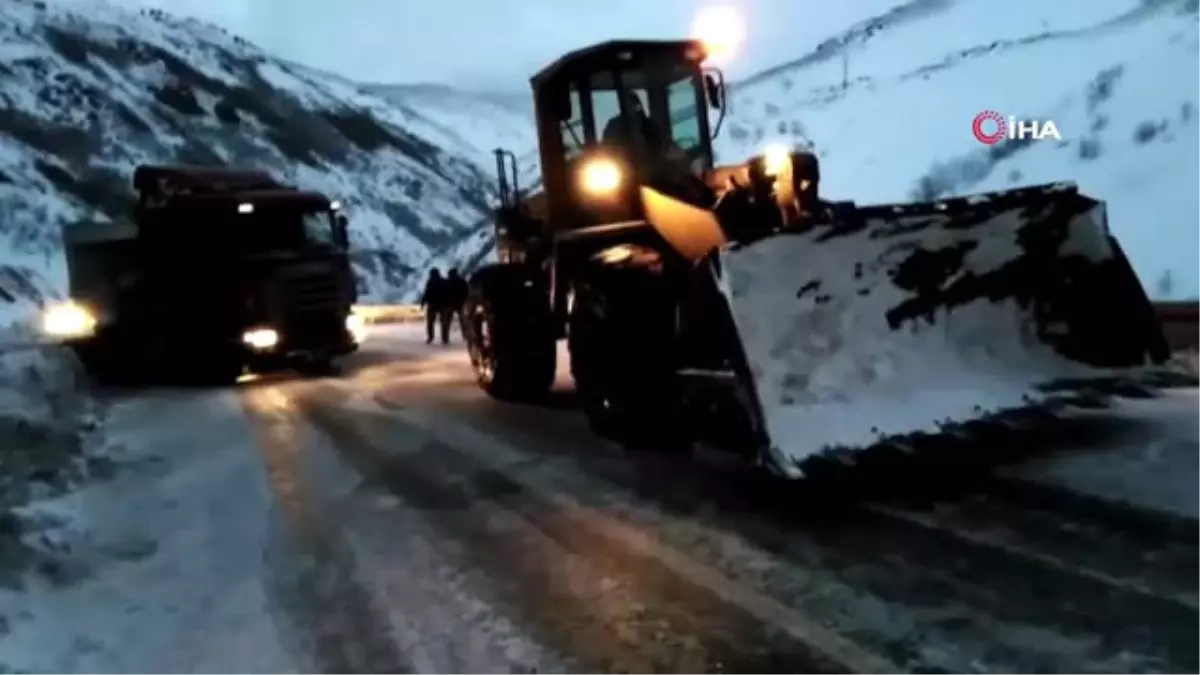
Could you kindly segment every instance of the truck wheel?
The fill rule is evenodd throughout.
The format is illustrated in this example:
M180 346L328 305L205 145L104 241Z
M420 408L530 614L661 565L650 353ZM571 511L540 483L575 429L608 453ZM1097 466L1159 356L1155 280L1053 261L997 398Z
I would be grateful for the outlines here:
M630 270L602 270L576 287L568 338L571 355L571 367L581 405L594 431L628 447L683 453L690 450L692 443L679 419L677 382L672 355L674 340L674 307L666 290L652 277Z
M180 355L175 367L182 380L182 384L205 387L216 387L234 384L243 372L244 364L240 353L235 350L223 350L215 349L209 353L186 355Z
M80 342L74 345L74 350L85 372L95 383L104 386L119 386L127 383L133 379L128 371L128 365L111 343L98 336L90 340Z
M331 356L314 356L305 358L298 359L294 367L301 374L312 377L321 377L335 375L337 374L337 368Z
M544 398L552 388L556 369L556 334L548 293L527 268L521 265L501 264L484 267L472 277L463 314L464 335L473 369L480 385L489 395L501 400L530 401Z

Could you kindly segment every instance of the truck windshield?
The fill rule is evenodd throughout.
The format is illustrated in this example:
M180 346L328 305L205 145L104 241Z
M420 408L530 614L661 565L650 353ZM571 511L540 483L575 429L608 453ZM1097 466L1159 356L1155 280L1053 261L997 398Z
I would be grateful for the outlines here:
M245 221L241 221L237 238L241 240L244 253L251 255L308 250L315 248L328 248L337 246L336 230L333 213L326 209L320 209L300 212L296 211L267 212L249 216Z

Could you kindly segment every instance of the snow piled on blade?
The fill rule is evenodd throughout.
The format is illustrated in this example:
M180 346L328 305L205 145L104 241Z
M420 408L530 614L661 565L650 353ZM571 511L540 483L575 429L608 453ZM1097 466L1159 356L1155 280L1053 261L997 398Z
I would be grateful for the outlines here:
M1117 371L1092 367L1062 354L1049 340L1055 327L1063 339L1072 327L1048 325L1038 313L1063 310L1037 296L1083 268L1100 269L1115 254L1103 232L1103 207L1071 192L1058 199L1052 191L1042 209L1022 203L1000 208L986 206L986 198L970 201L961 214L937 213L931 204L924 214L889 216L887 207L875 207L865 219L842 231L821 228L802 234L781 235L723 251L721 261L724 288L752 376L776 462L783 471L799 477L803 460L828 451L868 447L898 436L937 431L948 423L964 422L1031 405L1050 396L1046 386L1064 381L1113 376ZM1112 306L1112 319L1135 331L1137 314ZM1047 232L1058 227L1058 234L1037 244L1029 243L1031 229ZM1048 254L1055 257L1061 268L1025 267ZM1064 217L1064 199L1078 202Z

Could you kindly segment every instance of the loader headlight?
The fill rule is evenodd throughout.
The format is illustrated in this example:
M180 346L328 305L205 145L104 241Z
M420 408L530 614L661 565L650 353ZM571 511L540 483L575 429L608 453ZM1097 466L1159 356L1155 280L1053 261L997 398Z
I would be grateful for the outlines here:
M276 330L269 328L256 328L244 332L242 337L243 343L255 350L264 351L272 349L278 345L280 337Z
M367 323L364 317L355 313L350 313L345 320L345 326L347 331L351 336L355 343L361 343L365 340L367 333Z
M67 301L49 307L43 313L41 319L41 327L43 332L52 337L64 339L82 338L89 337L94 334L97 324L97 320L94 314L85 307L73 301Z
M614 192L619 186L622 180L622 170L620 166L615 160L605 157L594 157L584 162L579 173L580 185L587 194L598 196L606 196Z

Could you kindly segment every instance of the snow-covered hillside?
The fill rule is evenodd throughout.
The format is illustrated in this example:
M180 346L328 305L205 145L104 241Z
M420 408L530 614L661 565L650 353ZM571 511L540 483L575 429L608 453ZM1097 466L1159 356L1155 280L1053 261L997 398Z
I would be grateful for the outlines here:
M472 146L420 114L363 90L357 85L279 60L213 26L151 10L131 11L97 0L3 0L5 11L0 14L0 253L0 314L63 286L60 228L83 219L124 217L130 202L129 176L136 163L227 164L262 168L287 181L324 192L347 203L352 222L356 264L368 299L410 299L428 264L456 264L443 254L474 232L489 208L494 188L491 164L482 164Z
M493 152L498 147L514 152L517 156L523 182L539 173L535 151L536 133L531 105L521 108L496 96L463 91L442 85L384 85L366 85L366 89L387 98L398 106L424 119L429 128L442 131L438 139L444 147L452 148L468 156L474 156L481 165L486 166L491 173L495 173L495 158Z
M808 142L821 154L823 191L832 198L874 203L994 189L1047 181L1074 180L1089 194L1108 201L1110 226L1124 245L1149 292L1159 298L1197 298L1199 126L1197 0L1017 0L999 5L981 0L912 0L827 40L802 58L747 79L735 87L725 128L717 144L720 161L734 162L778 140ZM971 132L972 118L985 109L1026 119L1054 120L1063 139L981 145Z

